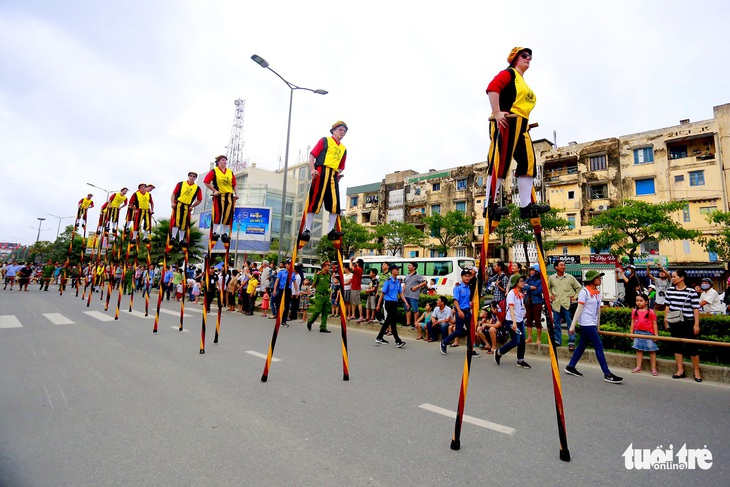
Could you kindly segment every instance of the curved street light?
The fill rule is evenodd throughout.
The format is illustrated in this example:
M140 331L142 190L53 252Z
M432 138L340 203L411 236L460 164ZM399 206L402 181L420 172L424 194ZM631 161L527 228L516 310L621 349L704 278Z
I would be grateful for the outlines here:
M313 89L299 86L291 83L270 67L268 62L263 58L255 54L250 58L263 68L270 70L286 84L290 90L290 95L288 119L283 177L282 200L280 223L278 258L278 262L282 262L282 248L284 240L284 229L286 202L288 163L290 138L291 119L293 98L294 90L300 90L309 91L316 94L325 95L329 92L322 89Z
M60 233L60 229L61 221L64 219L74 218L75 216L76 215L68 216L63 216L63 217L48 213L47 212L48 215L58 219L58 222L57 235L56 239L58 239Z

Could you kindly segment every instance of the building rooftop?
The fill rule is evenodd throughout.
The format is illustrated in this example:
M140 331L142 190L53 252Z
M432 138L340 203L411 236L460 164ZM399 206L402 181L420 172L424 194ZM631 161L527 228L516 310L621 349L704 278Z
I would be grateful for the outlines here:
M364 193L372 193L380 191L381 183L377 182L378 183L373 183L362 185L350 187L347 188L346 193L348 195L352 195Z

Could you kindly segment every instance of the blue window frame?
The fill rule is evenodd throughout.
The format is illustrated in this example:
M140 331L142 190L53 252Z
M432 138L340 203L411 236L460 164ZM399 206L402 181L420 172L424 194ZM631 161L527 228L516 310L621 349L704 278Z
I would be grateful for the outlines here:
M655 194L655 182L653 178L648 179L644 179L636 180L635 183L636 195L638 196L647 195L651 195Z
M442 213L441 212L441 205L439 204L434 204L436 205L431 205L431 215L438 214Z
M653 147L644 147L646 148L634 149L634 165L653 163L654 162L653 153Z
M458 179L456 182L456 188L458 191L462 191L467 189L467 179L463 178L465 179Z
M355 207L358 206L358 196L352 196L350 200L350 205L351 207Z
M466 202L464 201L459 201L461 202L456 202L456 210L465 213L466 211Z
M432 191L440 191L440 183L432 183Z
M689 171L689 180L690 186L700 186L705 185L704 170L698 171Z
M573 229L575 228L576 220L576 216L574 215L568 215L567 219L569 223L569 226L568 224L569 229Z

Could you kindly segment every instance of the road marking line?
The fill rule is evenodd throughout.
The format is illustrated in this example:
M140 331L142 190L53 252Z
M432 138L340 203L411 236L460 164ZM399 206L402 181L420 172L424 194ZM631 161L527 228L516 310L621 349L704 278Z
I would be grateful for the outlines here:
M55 410L55 408L52 401L49 393L46 387L44 386L43 388L45 392L48 402L52 410Z
M246 351L245 353L264 359L267 359L268 356L255 351ZM282 360L277 358L272 357L272 362L279 362Z
M59 313L43 313L43 316L53 323L54 325L58 325L75 324L75 322L67 318Z
M463 415L463 422L469 423L498 432L510 435L514 434L516 430L512 428L477 418L466 415ZM455 419L457 415L455 411L448 410L443 408L426 403L417 406L420 408Z
M180 331L179 328L179 326L171 326L172 329ZM181 331L184 333L189 332L189 330L184 328Z
M100 321L106 322L113 321L114 321L114 316L110 316L102 312L96 311L84 311L84 315L85 314Z
M189 311L202 314L202 307L198 308L193 308L188 306L198 306L200 305L195 305L192 303L186 303L186 307L185 310L186 312Z
M147 316L142 312L134 310L132 310L130 314L137 317L145 319L153 319L155 318L154 314L150 314Z
M175 311L164 309L160 309L160 313L162 313L170 315L179 317L180 316L180 312L179 311ZM190 315L184 314L184 317L190 317Z
M0 315L0 328L18 328L22 327L22 325L17 318L13 315Z

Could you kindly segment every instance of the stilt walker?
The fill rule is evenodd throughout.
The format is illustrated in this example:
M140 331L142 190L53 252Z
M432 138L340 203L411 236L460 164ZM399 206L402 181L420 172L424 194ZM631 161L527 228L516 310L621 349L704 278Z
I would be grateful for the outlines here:
M215 160L215 166L206 176L203 182L212 193L213 201L210 238L209 239L209 254L211 254L213 248L219 237L223 243L225 251L224 262L224 278L228 271L229 252L234 212L238 196L236 192L236 178L232 170L227 168L227 157L220 154ZM217 289L219 307L214 339L214 343L218 343L222 308L221 290ZM204 336L201 341L201 353L204 353ZM210 274L208 268L206 268L206 275ZM212 255L209 255L209 266Z
M211 221L207 251L204 260L205 271L204 276L204 283L201 290L203 293L203 308L201 328L201 337L199 353L204 355L205 351L205 344L207 320L208 309L210 305L210 295L209 291L210 281L210 269L212 254L212 249L214 245L213 234L213 225Z
M344 300L343 293L339 293L338 305L341 324L341 341L342 355L343 377L343 381L349 381L349 358L347 342L347 330L346 307ZM342 250L342 236L336 240L332 241L337 253L339 278L340 282L344 282L344 270ZM338 215L335 230L336 232L341 233L340 215Z
M198 176L197 172L189 171L187 181L182 181L177 184L171 196L171 203L172 211L163 260L163 268L166 273L168 255L173 245L177 245L183 250L185 258L184 264L183 295L181 302L181 309L179 331L183 331L183 326L185 295L187 284L186 276L188 260L188 250L190 231L190 218L192 209L202 203L202 191L195 182ZM157 332L163 289L163 280L160 278L160 293L158 297L157 310L153 332Z
M320 139L310 154L309 160L312 179L306 211L302 215L298 238L292 254L291 265L287 267L288 275L284 291L290 286L293 266L297 257L297 253L311 238L311 230L315 213L320 213L323 203L326 210L330 212L328 239L341 247L341 239L343 235L338 218L341 211L339 195L339 180L345 167L346 155L346 148L341 142L342 138L346 135L348 128L344 121L337 121L330 129L331 136ZM285 306L278 306L276 322L261 381L266 383L279 330L286 311ZM342 349L343 355L343 380L349 380L349 366L347 352L346 325L343 319ZM341 249L337 249L338 255L338 266L341 270ZM342 300L340 300L341 312L344 308ZM342 278L342 270L339 277Z
M135 272L139 264L138 256L140 247L139 242L140 238L145 245L150 243L149 234L151 231L151 217L154 212L154 202L149 191L150 185L146 183L140 183L137 190L129 199L129 209L127 215L126 230L128 230L131 224L132 229L131 234L130 241L135 247L135 258L134 260ZM130 301L129 312L133 310L134 290L130 294ZM132 211L132 222L129 221L130 211Z
M487 193L485 201L485 214L490 232L485 232L481 262L482 271L481 276L485 278L484 265L488 236L494 229L501 217L509 213L509 209L495 205L494 196L499 189L499 185L508 173L509 165L513 157L517 163L516 171L520 200L520 216L531 221L535 235L543 283L547 287L546 272L541 230L540 215L550 211L549 205L538 204L535 198L533 178L535 174L535 158L531 140L528 131L530 127L528 119L536 100L534 93L524 82L523 75L530 66L533 50L522 47L515 47L508 56L509 67L497 75L487 88L492 114L490 125L489 175L487 181ZM570 461L570 454L568 449L560 380L552 333L553 326L548 291L544 290L547 303L547 321L552 346L550 347L553 384L556 408L560 446L559 458L564 461ZM458 449L458 438L456 434L452 443L452 449ZM499 351L495 351L495 360L499 360Z
M123 292L126 280L129 257L131 247L131 243L128 239L125 243L126 232L121 232L120 244L120 248L124 247L126 243L126 248L125 257L122 266L122 273L118 291L118 296L116 309L115 314L115 320L119 320L119 314Z

